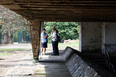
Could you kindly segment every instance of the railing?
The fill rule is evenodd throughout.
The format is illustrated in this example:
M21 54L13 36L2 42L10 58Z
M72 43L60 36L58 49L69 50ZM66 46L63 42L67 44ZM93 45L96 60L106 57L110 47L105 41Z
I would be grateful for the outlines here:
M105 56L107 67L108 65L109 70L110 70L115 73L116 73L115 69L112 63L111 62L109 52L111 52L116 51L112 46L116 46L116 44L104 44L104 52L103 52Z

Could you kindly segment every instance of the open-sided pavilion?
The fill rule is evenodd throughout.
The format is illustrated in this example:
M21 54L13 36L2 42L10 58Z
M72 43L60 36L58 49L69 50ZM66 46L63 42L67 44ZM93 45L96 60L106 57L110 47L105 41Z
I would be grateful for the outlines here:
M116 34L115 36L116 30L116 1L114 0L0 0L0 5L10 9L10 10L14 11L19 14L26 18L30 23L30 28L32 45L33 55L34 58L38 59L38 57L40 49L40 34L42 26L44 21L57 21L68 22L72 21L75 22L79 22L80 34L79 38L80 42L80 45L79 50L82 52L91 52L89 51L96 52L104 52L102 51L106 49L104 47L106 44L111 45L115 45L116 43Z

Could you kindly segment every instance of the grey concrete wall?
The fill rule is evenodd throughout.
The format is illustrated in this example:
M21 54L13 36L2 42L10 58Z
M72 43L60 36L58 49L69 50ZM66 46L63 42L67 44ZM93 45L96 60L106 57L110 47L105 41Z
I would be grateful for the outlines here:
M106 22L105 25L105 30L106 28L105 33L105 43L108 44L116 44L116 23L110 22Z
M93 51L94 53L94 51L99 52L101 50L102 44L102 24L104 23L100 22L81 22L81 26L80 24L81 28L80 26L81 30L80 33L81 31L81 37L80 35L81 39L80 40L81 42L80 47L82 48L80 48L82 52L89 52Z
M105 44L116 44L116 22L105 22L104 27L105 25L104 35L103 33L104 37L103 40ZM112 46L112 48L116 50L116 46Z

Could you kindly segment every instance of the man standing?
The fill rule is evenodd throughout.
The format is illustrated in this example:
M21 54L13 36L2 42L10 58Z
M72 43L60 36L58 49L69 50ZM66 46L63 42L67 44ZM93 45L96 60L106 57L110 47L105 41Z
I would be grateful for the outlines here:
M55 27L51 29L54 31L51 33L51 39L53 50L53 55L58 56L59 54L58 45L57 34L59 36L58 32Z
M47 37L48 39L48 33L44 32L47 30L43 28L42 30L41 37L41 47L42 47L41 51L41 55L46 53L47 44L48 40ZM43 51L44 49L44 53Z

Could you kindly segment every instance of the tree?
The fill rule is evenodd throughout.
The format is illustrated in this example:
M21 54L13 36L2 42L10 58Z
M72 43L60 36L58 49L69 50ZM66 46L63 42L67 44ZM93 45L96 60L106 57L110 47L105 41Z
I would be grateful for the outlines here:
M64 40L73 39L71 40L78 39L78 33L79 27L78 26L78 22L45 22L44 24L44 28L46 28L46 32L52 33L50 32L52 32L52 28L55 27L58 29L61 39L62 43ZM49 39L50 42L50 38L52 37L47 38ZM50 34L49 35L50 37Z
M28 21L26 19L12 11L8 9L1 6L0 7L1 11L0 9L1 13L0 11L0 16L2 24L2 27L0 31L1 31L4 36L4 44L6 44L13 43L12 39L13 41L13 33L17 31L22 31L28 29L29 29L28 26Z

